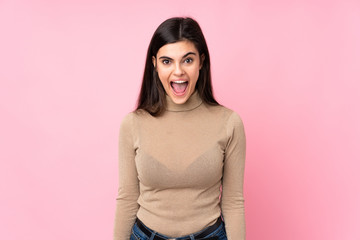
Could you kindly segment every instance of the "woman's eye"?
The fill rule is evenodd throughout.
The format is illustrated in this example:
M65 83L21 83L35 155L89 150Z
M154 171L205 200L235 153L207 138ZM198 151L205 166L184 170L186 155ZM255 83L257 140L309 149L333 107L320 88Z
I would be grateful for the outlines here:
M170 62L170 60L166 59L161 62L164 64L169 64Z
M185 58L185 63L190 63L194 60L191 58L187 58L186 60Z

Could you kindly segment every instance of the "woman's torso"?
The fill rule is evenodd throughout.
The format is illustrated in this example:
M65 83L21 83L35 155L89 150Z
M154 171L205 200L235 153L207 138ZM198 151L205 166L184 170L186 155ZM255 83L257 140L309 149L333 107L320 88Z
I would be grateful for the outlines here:
M142 111L134 113L134 138L136 153L135 162L139 180L140 194L138 201L140 206L137 215L148 227L164 235L178 237L196 232L214 223L221 213L219 196L222 177L225 151L230 136L228 124L228 120L233 111L221 106L210 106L201 102L197 95L187 105L170 107L161 117L153 117L147 113Z

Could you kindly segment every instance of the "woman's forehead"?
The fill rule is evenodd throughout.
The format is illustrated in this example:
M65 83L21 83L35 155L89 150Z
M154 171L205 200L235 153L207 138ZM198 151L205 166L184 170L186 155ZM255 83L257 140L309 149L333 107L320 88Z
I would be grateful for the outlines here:
M170 43L163 46L158 50L157 57L162 57L164 56L175 59L177 58L181 58L188 53L191 52L196 53L194 54L198 55L198 52L193 42L186 40L182 41L179 41L174 43Z

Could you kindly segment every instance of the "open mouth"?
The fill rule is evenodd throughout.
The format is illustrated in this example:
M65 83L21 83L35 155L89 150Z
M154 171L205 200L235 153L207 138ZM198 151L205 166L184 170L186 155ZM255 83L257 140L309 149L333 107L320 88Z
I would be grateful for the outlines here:
M173 91L175 95L182 95L184 94L186 90L188 85L188 81L180 80L176 80L178 81L171 81L170 84Z

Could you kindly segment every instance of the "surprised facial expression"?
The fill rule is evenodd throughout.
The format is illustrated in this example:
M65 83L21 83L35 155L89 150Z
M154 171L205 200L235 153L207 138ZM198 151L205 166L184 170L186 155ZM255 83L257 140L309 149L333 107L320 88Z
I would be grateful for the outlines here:
M158 73L158 75L165 90L167 95L171 98L174 103L179 104L185 103L194 92L196 84L197 83L204 56L200 56L194 44L190 41L185 40L174 43L166 44L159 49L157 55L153 57L153 63Z

